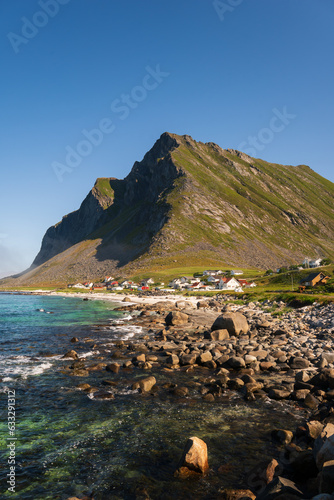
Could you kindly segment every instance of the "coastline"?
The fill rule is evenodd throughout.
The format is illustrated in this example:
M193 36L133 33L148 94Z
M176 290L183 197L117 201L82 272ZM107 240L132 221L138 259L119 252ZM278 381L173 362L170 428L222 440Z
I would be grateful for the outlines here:
M94 404L122 405L125 397L130 403L151 405L164 404L165 409L180 406L184 412L196 407L203 415L225 409L240 406L247 409L250 420L256 408L261 408L265 432L254 443L252 463L261 478L269 463L264 467L260 459L259 439L263 440L261 446L272 446L271 462L276 461L275 472L261 490L252 487L251 481L240 483L240 488L248 488L248 497L262 499L261 495L279 476L295 482L291 467L299 453L308 453L315 441L314 432L310 432L309 420L318 422L317 427L323 429L333 408L333 396L330 390L324 390L323 378L328 377L328 388L334 385L333 327L332 322L334 307L313 305L285 312L285 303L231 303L226 296L215 298L182 297L168 294L144 297L125 294L49 292L35 289L29 294L108 301L117 304L116 311L129 312L129 317L94 327L91 338L68 339L68 351L60 353L63 365L59 373L70 379L83 406L87 397ZM210 487L216 489L222 479L219 470L227 465L222 459L220 466L215 461L210 474ZM278 429L275 415L275 411L290 414L291 420ZM113 329L121 329L124 334L119 340L108 338ZM233 326L220 322L217 328L213 328L215 321L223 317L233 319ZM244 444L237 440L235 451L237 457ZM216 451L214 442L208 437L209 452ZM129 336L125 335L134 327L139 327L136 334ZM219 440L221 433L217 428L214 435ZM307 483L309 478L304 475L301 484ZM316 491L310 482L309 491ZM177 464L177 457L173 457L173 463ZM273 315L273 308L278 315ZM94 338L94 331L99 332Z

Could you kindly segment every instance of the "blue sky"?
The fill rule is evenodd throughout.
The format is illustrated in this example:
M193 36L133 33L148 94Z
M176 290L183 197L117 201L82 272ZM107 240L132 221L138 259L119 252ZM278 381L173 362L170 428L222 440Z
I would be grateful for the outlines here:
M0 82L1 118L0 276L23 270L30 265L40 247L41 240L47 228L78 207L99 176L125 177L135 161L140 159L164 131L191 135L195 140L215 142L224 148L238 148L271 162L294 165L306 164L325 177L334 182L332 143L333 139L334 21L334 4L332 0L189 0L127 0L3 0L0 5L0 41L3 71Z

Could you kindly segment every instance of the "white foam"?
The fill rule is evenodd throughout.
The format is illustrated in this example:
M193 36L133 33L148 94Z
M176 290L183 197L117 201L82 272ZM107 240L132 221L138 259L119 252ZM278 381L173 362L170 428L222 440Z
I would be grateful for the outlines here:
M21 376L24 380L29 376L34 375L38 375L42 373L52 367L52 362L47 362L40 358L36 358L32 359L29 357L20 355L15 357L9 358L1 357L0 362L1 370L0 375L8 376L3 380L12 380L12 376Z

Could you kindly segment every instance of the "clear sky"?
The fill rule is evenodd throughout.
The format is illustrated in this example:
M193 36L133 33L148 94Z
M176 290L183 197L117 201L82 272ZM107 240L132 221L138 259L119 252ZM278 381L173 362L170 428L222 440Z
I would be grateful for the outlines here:
M164 131L189 135L201 142L213 141L224 148L235 148L272 162L291 165L306 164L333 182L334 82L334 4L333 0L90 0L2 0L0 6L1 77L0 81L1 127L0 276L23 270L30 265L38 251L46 229L60 220L65 214L77 209L97 178L103 176L126 177L135 160L139 160Z

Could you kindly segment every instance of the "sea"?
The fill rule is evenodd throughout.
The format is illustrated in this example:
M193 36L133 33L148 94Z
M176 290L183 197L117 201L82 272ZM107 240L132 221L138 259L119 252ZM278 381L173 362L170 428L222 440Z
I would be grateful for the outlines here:
M203 401L197 389L204 375L199 372L197 385L190 386L189 398L178 398L163 390L154 396L141 394L131 389L131 382L144 374L138 368L115 375L102 370L83 377L69 375L68 366L74 361L63 358L64 353L73 348L84 361L107 359L118 341L134 341L143 333L140 327L129 324L130 314L113 310L120 304L105 300L84 300L80 297L8 293L0 292L0 395L1 411L0 434L1 449L0 472L0 499L65 500L72 497L104 500L213 499L226 487L245 487L261 489L264 482L257 464L265 458L271 458L277 451L271 440L270 433L273 428L294 429L300 418L297 409L269 401L247 403L238 395L209 402ZM187 440L191 436L197 436L205 441L208 447L210 471L207 476L184 480L173 476ZM114 399L99 399L79 389L81 383L98 384L114 375ZM156 375L158 386L168 382L170 376L162 370ZM179 375L181 385L187 382L187 374ZM70 341L74 336L80 340L75 345Z

